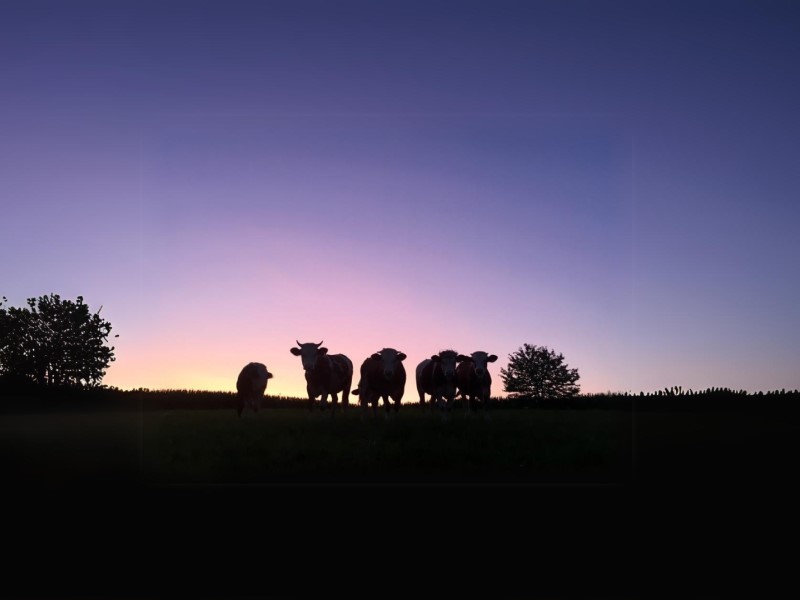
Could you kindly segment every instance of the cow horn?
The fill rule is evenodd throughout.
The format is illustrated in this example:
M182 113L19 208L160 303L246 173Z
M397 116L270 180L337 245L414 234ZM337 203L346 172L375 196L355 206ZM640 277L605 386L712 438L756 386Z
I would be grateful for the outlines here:
M296 341L297 345L301 347L302 347L302 345L297 339Z
M318 347L322 346L322 345L324 341L324 340L319 343L315 345Z

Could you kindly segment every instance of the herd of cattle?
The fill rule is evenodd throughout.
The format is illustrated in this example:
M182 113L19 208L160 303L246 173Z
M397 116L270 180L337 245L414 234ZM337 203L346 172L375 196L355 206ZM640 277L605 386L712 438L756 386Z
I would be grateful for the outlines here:
M381 398L387 411L399 409L406 385L406 372L403 363L407 355L392 348L384 348L365 359L361 365L358 385L351 391L354 372L352 361L343 354L330 354L321 343L301 343L297 340L297 346L290 349L291 353L301 358L307 384L308 406L313 409L316 397L320 397L321 407L325 407L330 395L334 413L341 393L343 406L349 405L349 394L358 396L360 405L365 408L371 406L374 413ZM430 395L430 405L448 411L459 394L464 400L468 409L488 408L492 380L487 364L498 360L496 355L477 350L468 356L449 350L443 350L418 364L416 368L416 383L420 404L425 406L425 395ZM264 364L253 362L242 368L237 381L237 410L240 417L245 408L257 411L266 390L268 380L273 377Z

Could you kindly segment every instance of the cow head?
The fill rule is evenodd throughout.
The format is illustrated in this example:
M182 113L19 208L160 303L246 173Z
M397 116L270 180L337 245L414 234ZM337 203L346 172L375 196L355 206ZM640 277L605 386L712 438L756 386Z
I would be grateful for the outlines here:
M439 364L445 377L448 382L453 382L455 375L456 364L458 361L459 356L454 350L444 350L431 357L432 362Z
M483 377L487 372L487 363L496 361L498 357L495 355L490 355L482 351L475 351L470 356L458 355L457 362L470 361L477 377Z
M382 374L388 380L392 380L399 364L408 357L403 353L391 348L383 348L380 352L372 354L371 357L375 360L380 362Z
M305 371L312 371L316 366L318 357L325 355L328 351L328 349L324 347L320 347L323 342L317 344L313 343L301 343L296 340L296 342L299 347L291 347L290 352L297 356L301 356L303 367Z

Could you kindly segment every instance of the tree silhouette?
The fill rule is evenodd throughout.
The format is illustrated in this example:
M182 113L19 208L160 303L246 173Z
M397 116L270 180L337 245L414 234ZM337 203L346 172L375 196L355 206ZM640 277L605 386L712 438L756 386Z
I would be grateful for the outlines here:
M539 399L548 398L567 398L577 395L581 389L576 383L580 376L577 369L570 369L564 362L564 354L558 354L546 347L524 344L520 349L509 355L509 361L507 367L500 370L500 376L505 385L505 391L519 397L530 397Z
M42 385L59 385L93 387L99 385L110 363L114 360L114 347L107 347L107 339L112 329L111 324L99 316L100 310L92 314L80 295L76 301L63 300L56 294L27 299L28 308L4 307L7 300L4 296L0 304L0 375L21 379L31 380Z

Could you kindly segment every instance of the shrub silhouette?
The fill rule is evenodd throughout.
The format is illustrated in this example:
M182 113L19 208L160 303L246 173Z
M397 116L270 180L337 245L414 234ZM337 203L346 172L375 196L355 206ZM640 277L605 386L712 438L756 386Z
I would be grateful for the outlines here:
M559 398L571 398L579 394L580 388L576 383L580 376L577 369L570 369L564 362L564 354L557 354L552 350L544 346L531 345L526 343L515 352L509 355L508 367L500 370L500 376L505 385L505 391L518 397L538 399Z

